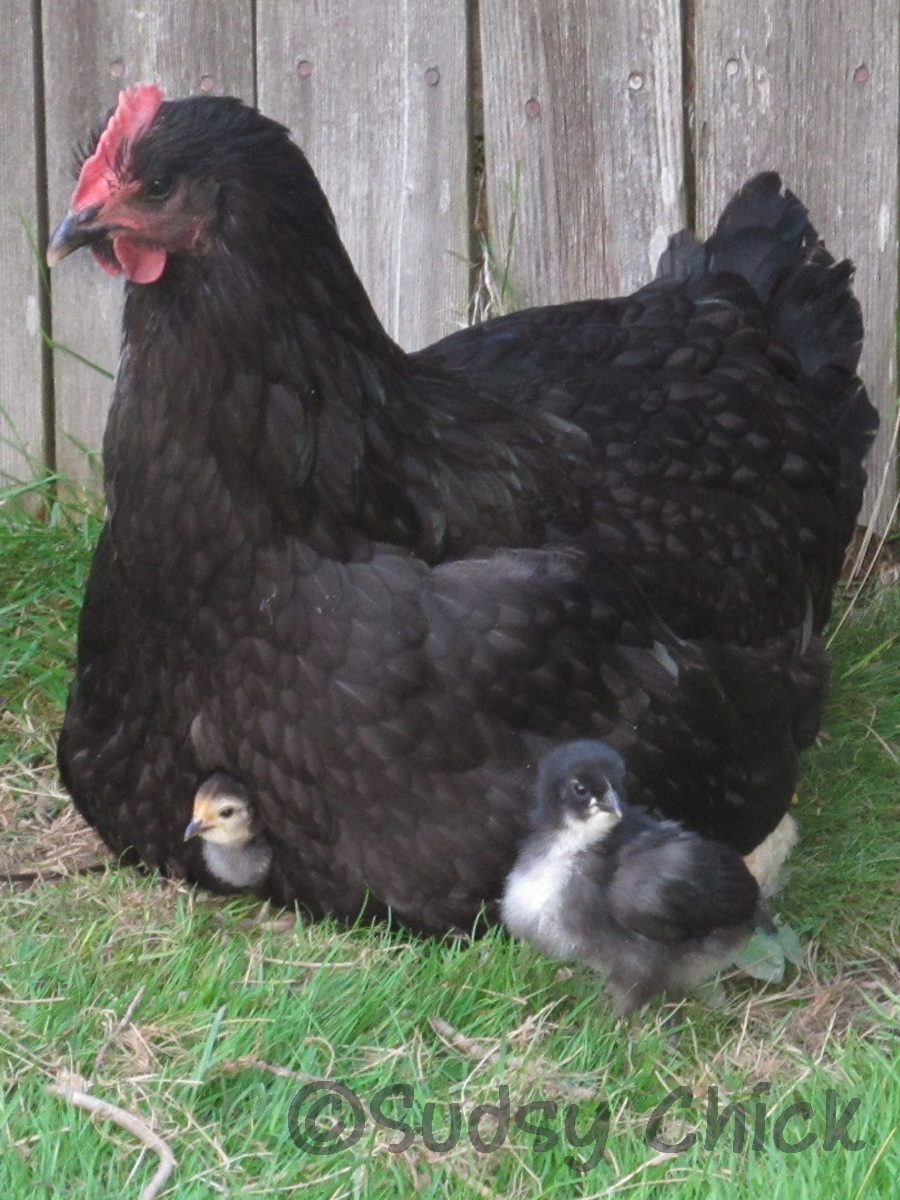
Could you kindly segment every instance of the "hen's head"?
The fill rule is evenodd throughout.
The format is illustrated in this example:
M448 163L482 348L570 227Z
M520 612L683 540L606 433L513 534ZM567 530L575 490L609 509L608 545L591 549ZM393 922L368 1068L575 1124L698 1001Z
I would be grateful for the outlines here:
M160 87L140 84L121 93L117 107L91 139L66 216L50 240L46 257L51 266L79 247L89 245L101 266L112 275L123 272L132 283L151 284L161 278L171 257L195 258L206 255L232 224L257 237L276 214L271 210L286 199L300 200L309 215L320 209L330 224L330 212L303 154L291 143L285 128L232 97L199 97L165 102Z

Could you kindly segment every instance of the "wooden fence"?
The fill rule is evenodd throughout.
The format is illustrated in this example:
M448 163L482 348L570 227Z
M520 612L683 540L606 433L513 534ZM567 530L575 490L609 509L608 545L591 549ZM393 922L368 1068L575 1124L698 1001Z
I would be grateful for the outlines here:
M896 399L898 136L898 8L896 0L554 0L128 0L4 0L0 46L0 197L0 407L8 421L0 439L0 469L16 480L30 477L43 462L79 479L89 470L84 450L99 447L110 391L109 381L68 352L48 347L42 331L84 359L114 368L122 289L97 270L89 255L74 257L46 283L35 252L65 210L72 186L72 149L128 82L158 80L172 96L205 91L238 94L291 127L323 182L354 260L390 332L407 348L419 347L466 322L471 294L476 215L486 210L494 256L505 261L512 227L510 284L517 306L628 291L649 279L669 233L688 223L706 234L727 196L752 172L775 167L803 198L831 249L854 259L867 328L863 373L884 420L870 468L873 480L885 477ZM890 477L877 523L885 524L895 493Z

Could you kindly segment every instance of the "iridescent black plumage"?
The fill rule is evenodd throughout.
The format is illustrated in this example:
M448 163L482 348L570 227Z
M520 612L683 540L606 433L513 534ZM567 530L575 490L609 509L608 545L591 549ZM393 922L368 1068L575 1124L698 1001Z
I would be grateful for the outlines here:
M127 288L123 351L104 446L109 519L97 549L81 620L78 667L60 743L60 768L78 807L114 847L165 869L185 869L181 837L198 783L215 770L245 780L275 854L268 884L274 897L352 916L363 902L429 930L469 924L482 901L495 899L521 839L532 765L550 745L578 737L602 737L626 754L633 797L747 852L779 822L795 786L797 749L815 732L825 675L818 633L863 487L860 463L874 420L855 370L861 330L845 267L832 265L798 203L764 175L740 192L708 247L677 243L668 274L628 299L579 303L517 314L453 336L422 353L406 355L383 332L339 240L328 205L306 161L279 126L231 99L199 98L166 103L123 167L133 181L173 181L180 237L158 282ZM157 209L137 195L135 206L151 222Z

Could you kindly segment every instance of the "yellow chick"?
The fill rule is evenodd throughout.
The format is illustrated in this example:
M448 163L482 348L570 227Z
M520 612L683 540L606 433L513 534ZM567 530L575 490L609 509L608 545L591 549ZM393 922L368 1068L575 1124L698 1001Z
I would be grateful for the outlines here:
M191 819L184 832L185 842L197 836L202 840L202 850L205 865L217 879L234 888L253 888L259 886L268 874L272 858L272 849L267 839L258 827L254 810L246 790L242 784L224 772L216 772L203 782L196 792Z

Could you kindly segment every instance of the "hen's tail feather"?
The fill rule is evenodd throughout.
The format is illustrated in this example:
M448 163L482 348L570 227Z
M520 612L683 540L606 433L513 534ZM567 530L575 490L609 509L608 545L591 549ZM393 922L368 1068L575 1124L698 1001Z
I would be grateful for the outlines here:
M804 206L790 190L782 192L779 174L767 171L749 180L725 207L714 233L705 244L698 243L687 230L675 235L659 261L658 277L685 278L719 271L737 274L748 282L826 409L845 454L860 465L878 427L878 417L856 373L862 344L863 325L860 307L851 289L853 266L847 259L837 263L821 242Z

